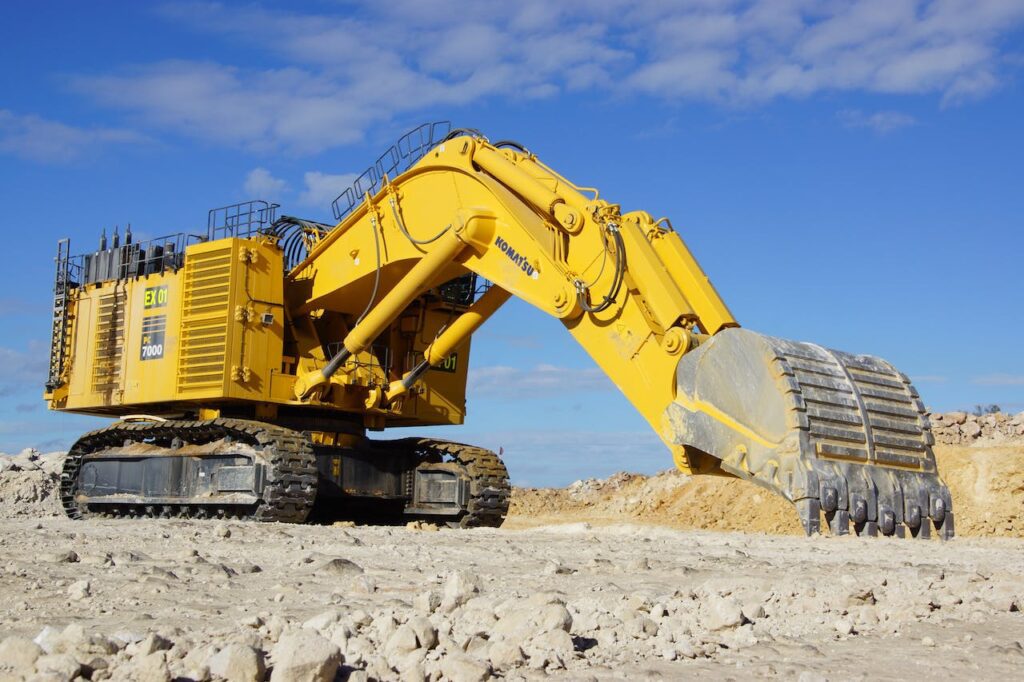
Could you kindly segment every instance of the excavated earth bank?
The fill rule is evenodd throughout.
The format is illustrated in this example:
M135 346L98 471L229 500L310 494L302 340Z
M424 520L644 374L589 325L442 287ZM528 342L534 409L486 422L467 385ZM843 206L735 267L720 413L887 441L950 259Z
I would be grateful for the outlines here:
M750 483L736 479L685 476L674 469L651 476L621 472L607 479L578 481L563 489L515 489L508 527L523 528L570 519L598 524L628 520L680 528L799 535L803 534L792 504ZM935 445L934 450L942 478L950 488L956 514L957 533L962 537L993 536L1024 538L1024 438L992 444L977 442L973 445Z

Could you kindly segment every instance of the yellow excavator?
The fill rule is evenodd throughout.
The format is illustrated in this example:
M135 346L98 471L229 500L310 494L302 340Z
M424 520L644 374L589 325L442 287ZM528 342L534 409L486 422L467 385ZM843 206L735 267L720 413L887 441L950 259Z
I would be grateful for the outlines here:
M426 437L374 441L366 433L394 427L463 423L471 336L513 295L559 320L656 431L683 473L739 476L794 502L807 534L821 532L823 517L832 534L902 536L951 538L955 530L950 493L937 474L927 413L909 379L884 360L766 336L741 328L667 218L621 208L558 174L523 146L438 122L418 127L392 146L333 202L336 225L277 215L277 205L257 200L210 211L206 231L133 243L131 232L101 238L97 251L72 256L67 239L58 244L52 342L45 396L51 409L116 417L118 421L82 436L70 449L61 478L61 499L68 516L228 517L291 522L346 516L364 521L424 520L458 527L499 526L507 513L511 491L505 466L495 452Z

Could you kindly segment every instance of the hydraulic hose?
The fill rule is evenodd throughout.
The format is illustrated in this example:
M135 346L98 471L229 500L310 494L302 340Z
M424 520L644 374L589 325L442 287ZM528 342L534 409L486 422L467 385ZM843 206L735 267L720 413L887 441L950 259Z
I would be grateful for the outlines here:
M580 308L589 313L599 313L609 308L618 297L625 274L625 263L624 242L617 226L612 224L608 226L608 230L615 242L615 268L611 290L604 296L599 304L591 305L587 300L586 293L589 287L580 285L578 289L578 297Z
M371 296L364 311L359 316L355 324L357 325L364 319L371 309L378 296L381 274L381 262L380 239L377 222L375 218L371 218L371 224L374 234L374 240L376 256L376 264L374 284Z
M444 235L451 228L451 224L448 225L435 235L429 238L420 240L412 237L408 231L398 212L394 198L389 201L396 224L404 236L412 243L416 245L424 245L432 243Z

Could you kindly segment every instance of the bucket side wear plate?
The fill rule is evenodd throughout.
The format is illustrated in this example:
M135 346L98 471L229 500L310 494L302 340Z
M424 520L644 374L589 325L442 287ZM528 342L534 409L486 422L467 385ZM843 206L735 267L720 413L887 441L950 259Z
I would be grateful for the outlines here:
M929 537L932 523L942 539L953 537L954 525L950 493L937 473L930 427L924 407L908 378L879 357L836 352L813 344L778 339L743 329L726 329L681 358L677 370L677 397L666 413L671 442L703 451L720 460L722 470L770 489L795 503L807 534L819 532L822 511L834 535L848 534L850 521L859 535L903 535L906 528L916 537Z

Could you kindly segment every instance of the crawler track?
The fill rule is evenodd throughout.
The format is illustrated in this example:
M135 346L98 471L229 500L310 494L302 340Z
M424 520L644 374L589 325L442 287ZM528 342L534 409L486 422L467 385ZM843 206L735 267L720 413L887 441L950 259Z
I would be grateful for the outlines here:
M423 461L448 461L458 464L470 478L470 497L465 514L449 524L463 528L482 527L500 527L508 511L511 491L507 469L498 455L492 451L477 447L443 440L420 438L410 438L390 442L389 446L397 446L412 451Z
M317 476L314 453L306 437L301 433L263 423L234 419L216 419L205 421L119 422L84 435L74 445L66 458L60 484L62 504L69 518L83 518L102 515L175 517L210 516L244 518L258 521L297 523L304 522L316 498ZM200 445L226 439L253 446L265 468L265 480L262 497L256 504L241 505L165 504L114 504L92 505L80 503L76 497L79 470L84 456L133 443L145 443L172 450L177 442Z

